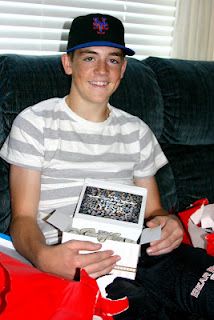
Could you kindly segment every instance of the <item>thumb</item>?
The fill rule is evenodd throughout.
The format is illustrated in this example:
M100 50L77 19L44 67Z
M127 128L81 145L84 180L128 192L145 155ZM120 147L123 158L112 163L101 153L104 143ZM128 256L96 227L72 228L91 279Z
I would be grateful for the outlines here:
M162 228L164 224L164 223L161 218L161 217L156 216L156 217L153 218L146 223L147 227L153 228L159 226L160 224Z

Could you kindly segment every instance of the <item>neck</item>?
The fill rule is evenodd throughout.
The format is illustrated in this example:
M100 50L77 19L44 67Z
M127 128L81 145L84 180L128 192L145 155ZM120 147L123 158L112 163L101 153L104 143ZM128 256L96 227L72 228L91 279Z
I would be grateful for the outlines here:
M104 105L98 104L90 104L90 102L84 103L75 103L75 99L73 99L69 94L66 98L66 102L69 108L79 116L84 119L89 121L96 122L102 122L106 120L109 116L110 111L107 103L103 104Z

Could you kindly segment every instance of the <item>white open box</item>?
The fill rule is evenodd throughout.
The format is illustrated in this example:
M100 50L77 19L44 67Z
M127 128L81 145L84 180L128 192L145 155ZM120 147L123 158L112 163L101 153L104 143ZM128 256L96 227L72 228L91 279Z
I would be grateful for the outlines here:
M91 236L83 234L77 234L72 232L72 228L76 228L80 230L87 228L94 228L96 233L100 230L109 232L118 233L125 239L131 239L133 243L110 240L109 239L102 243L102 250L108 249L113 250L115 254L120 256L121 260L117 264L110 274L113 276L119 276L134 279L139 256L140 245L144 243L148 243L152 241L159 240L161 236L161 226L153 228L143 228L145 207L147 195L147 190L141 187L104 182L99 180L86 179L78 203L74 216L72 220L56 210L48 219L47 222L62 231L62 243L71 240L82 240L95 242L99 242L96 235ZM128 215L124 214L127 210ZM91 201L96 199L98 201Z
M147 194L147 190L141 187L119 184L103 181L90 179L86 179L76 208L72 223L72 228L76 228L80 230L87 228L94 228L96 233L100 230L109 232L110 233L119 233L122 238L131 240L133 243L117 241L115 240L105 240L102 244L102 250L110 249L114 251L114 254L119 255L121 259L112 271L112 274L133 279L135 278L136 270L139 254L140 246L136 241L140 238L143 227L145 209ZM75 234L71 232L63 232L62 242L72 239L81 240L87 240L95 242L98 242L97 237L80 234Z
M113 250L115 254L120 256L122 260L120 260L112 271L111 274L127 278L134 279L136 274L136 269L138 261L140 247L141 246L135 243L129 243L121 242L110 240L106 240L106 241L102 243L102 249L100 250L109 250L109 249ZM73 234L69 232L63 232L63 235L62 242L65 242L72 239L75 240L82 240L96 242L97 244L98 240L94 237L90 237L82 235L74 234Z

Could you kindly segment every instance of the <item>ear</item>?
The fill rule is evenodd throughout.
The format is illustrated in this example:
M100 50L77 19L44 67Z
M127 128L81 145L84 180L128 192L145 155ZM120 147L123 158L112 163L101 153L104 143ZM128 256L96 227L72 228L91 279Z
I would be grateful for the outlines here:
M121 80L123 78L127 65L127 61L124 57L124 61L121 69Z
M63 54L61 57L62 64L65 72L67 75L71 75L72 73L72 63L70 58L68 54Z

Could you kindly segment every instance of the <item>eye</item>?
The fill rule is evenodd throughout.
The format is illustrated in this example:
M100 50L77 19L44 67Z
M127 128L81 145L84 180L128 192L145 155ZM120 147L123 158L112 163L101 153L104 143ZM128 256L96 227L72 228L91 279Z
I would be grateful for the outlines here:
M88 62L95 60L94 59L94 58L90 56L88 57L86 57L82 60Z
M116 59L112 59L114 58L110 59L110 62L113 64L119 64L119 61Z

